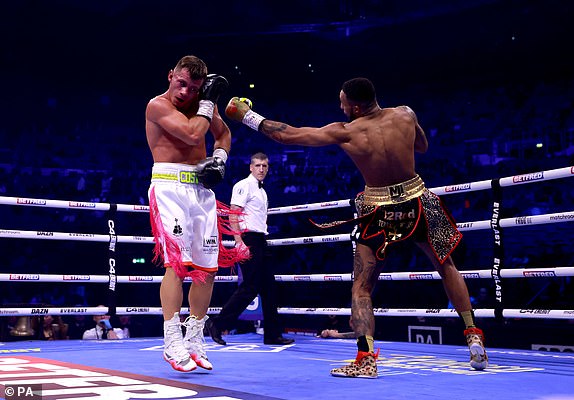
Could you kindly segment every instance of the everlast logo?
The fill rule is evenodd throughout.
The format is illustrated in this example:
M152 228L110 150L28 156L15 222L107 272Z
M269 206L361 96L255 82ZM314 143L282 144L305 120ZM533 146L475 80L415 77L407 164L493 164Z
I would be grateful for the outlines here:
M513 182L515 183L519 183L532 181L539 180L544 178L543 172L539 172L535 173L527 174L515 176L513 178Z
M321 241L324 242L334 242L338 241L338 238L336 237L325 237L327 238L322 238Z
M494 258L493 270L492 270L491 274L493 279L495 283L495 287L496 301L500 303L502 302L502 290L500 276L500 259L498 258Z
M457 227L460 229L468 228L472 228L473 224L472 222L467 222L463 223L457 223Z
M498 221L499 211L500 205L498 202L494 202L493 207L493 215L491 219L491 225L496 245L499 246L501 245L501 239L499 226Z
M62 308L64 309L60 309L60 313L63 314L82 314L87 312L87 308Z

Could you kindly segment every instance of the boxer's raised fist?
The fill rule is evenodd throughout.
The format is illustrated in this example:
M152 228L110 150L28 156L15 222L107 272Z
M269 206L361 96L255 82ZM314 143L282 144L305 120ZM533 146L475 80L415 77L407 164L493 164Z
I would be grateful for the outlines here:
M228 88L229 84L225 77L215 74L209 74L206 78L201 89L200 98L202 100L208 100L217 103L219 96Z
M200 183L205 187L209 189L213 188L223 180L225 172L225 162L221 158L217 157L208 157L197 164L197 176Z
M242 100L238 97L233 97L229 102L225 110L225 113L227 117L238 122L242 122L245 115L251 109L250 104Z

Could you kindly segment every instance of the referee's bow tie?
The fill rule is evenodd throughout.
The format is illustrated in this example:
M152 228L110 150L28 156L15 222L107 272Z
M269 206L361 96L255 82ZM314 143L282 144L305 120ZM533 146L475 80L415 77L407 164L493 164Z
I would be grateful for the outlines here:
M258 181L258 186L259 188L263 188L264 185L262 181Z

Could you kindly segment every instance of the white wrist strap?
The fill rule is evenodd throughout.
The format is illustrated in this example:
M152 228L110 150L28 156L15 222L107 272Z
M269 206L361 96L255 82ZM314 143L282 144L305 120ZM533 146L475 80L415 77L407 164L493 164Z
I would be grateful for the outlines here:
M213 157L223 159L221 160L225 163L227 161L228 155L226 151L222 148L218 148L213 151Z
M196 115L202 116L206 118L207 118L210 122L213 116L214 107L214 103L212 101L208 100L200 100L199 103L199 107Z
M242 120L242 123L251 128L257 131L258 131L259 126L261 123L265 118L251 110L249 110L245 115Z

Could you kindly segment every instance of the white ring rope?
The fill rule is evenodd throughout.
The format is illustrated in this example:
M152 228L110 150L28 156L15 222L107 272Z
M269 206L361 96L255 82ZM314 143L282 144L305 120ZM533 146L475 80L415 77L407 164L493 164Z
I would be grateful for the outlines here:
M71 282L94 283L108 283L109 275L89 275L55 274L6 273L0 273L0 282L9 282L22 281L42 283L67 283ZM522 278L561 277L574 276L574 267L550 267L532 268L523 268L505 269L501 271L501 278ZM331 281L346 282L352 282L352 273L332 274L275 275L275 280L281 282L327 282ZM440 275L435 270L426 272L404 272L380 273L378 280L383 281L434 280L441 280ZM130 276L117 276L117 283L161 283L163 276L147 275L134 275ZM465 270L460 272L464 279L486 279L491 278L491 270ZM238 281L238 276L217 275L214 281L233 283ZM187 277L183 281L192 282L191 278Z
M84 202L26 198L0 196L0 205L34 206L38 207L61 208L86 210L101 211L109 211L112 205L108 203ZM562 178L566 178L574 176L574 166L570 166L561 168L500 178L499 181L501 187L505 187L530 183L535 183ZM343 200L290 206L273 208L268 210L268 214L276 214L346 207L351 206L351 199ZM492 180L483 180L474 182L430 188L429 190L438 195L447 195L462 192L467 192L490 189L492 188ZM141 205L116 204L117 211L126 212L149 212L149 206Z
M0 316L79 315L105 315L108 311L108 307L44 307L40 306L36 307L14 308L0 308ZM428 317L459 318L455 309L407 309L373 308L375 316L398 317ZM574 310L570 309L562 310L530 309L504 309L503 314L505 318L542 319L574 319ZM304 315L351 315L351 308L302 308L278 307L279 314ZM149 307L135 306L133 307L116 307L116 314L121 315L129 314L134 315L162 315L162 307ZM494 318L494 309L475 309L474 313L476 318ZM209 307L207 314L215 314L221 312L221 307ZM181 307L180 314L189 314L189 309Z
M0 197L0 205L10 205L102 211L116 210L122 212L149 212L149 206L9 197ZM107 242L111 236L102 234L12 230L0 229L0 238L65 240ZM0 281L108 283L110 278L106 275L63 275L4 273L0 275ZM50 315L106 314L109 308L96 307L72 308L0 308L0 315ZM497 182L501 187L538 182L574 176L574 166L501 178ZM500 219L500 227L511 227L574 221L574 211ZM574 267L559 267L555 268L535 268L501 269L500 278L522 278L574 276ZM516 309L503 309L502 316L508 318L543 318L570 319L574 318L574 310ZM376 316L402 316L453 317L457 315L454 309L379 309L374 309ZM275 246L340 242L351 241L350 234L342 234L268 240L268 245ZM269 214L277 214L347 207L352 205L351 199L282 207L269 209ZM314 274L310 275L276 275L275 280L284 282L352 281L352 274ZM429 189L438 195L444 195L489 189L493 188L491 179L474 182L445 186ZM441 279L436 271L430 272L409 272L381 273L378 280L430 280ZM325 314L350 315L350 308L287 308L278 308L281 314ZM140 314L161 315L161 307L116 307L116 314ZM162 276L117 276L117 283L161 283ZM463 231L490 229L492 220L457 223L458 228ZM465 279L492 278L492 270L466 270L460 272ZM153 238L141 236L123 236L117 235L117 243L142 243L153 244ZM474 311L477 317L495 317L495 309L479 309ZM216 276L216 282L237 282L237 276ZM220 308L209 308L209 313L219 312ZM228 241L225 245L232 246L234 242ZM190 311L182 308L182 313Z

